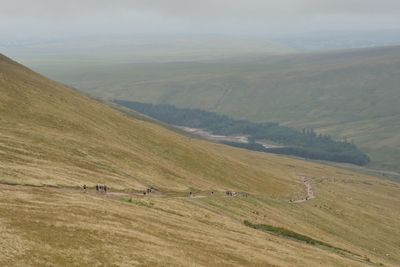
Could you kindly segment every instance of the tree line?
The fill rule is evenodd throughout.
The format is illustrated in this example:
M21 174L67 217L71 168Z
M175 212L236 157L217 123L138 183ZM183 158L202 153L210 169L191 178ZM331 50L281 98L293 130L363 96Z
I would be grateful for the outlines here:
M179 108L171 105L159 104L159 105L129 101L119 100L113 102L161 121L172 125L203 129L213 134L222 135L247 135L250 143L224 142L225 144L257 151L299 156L305 158L355 164L360 165L365 165L370 161L369 157L353 144L346 141L338 141L327 135L318 134L312 129L304 129L300 131L292 128L280 125L274 122L259 123L242 120L234 119L225 115L220 115L215 113L197 109ZM281 145L280 147L268 148L257 142L263 140L267 140Z

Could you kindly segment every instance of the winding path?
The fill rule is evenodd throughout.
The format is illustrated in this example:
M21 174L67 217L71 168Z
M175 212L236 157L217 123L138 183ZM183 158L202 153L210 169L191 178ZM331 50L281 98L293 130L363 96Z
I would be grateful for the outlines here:
M306 196L305 198L293 201L290 202L292 203L300 203L305 202L307 201L315 198L315 194L312 188L310 180L305 176L300 176L300 180L303 184L306 190Z

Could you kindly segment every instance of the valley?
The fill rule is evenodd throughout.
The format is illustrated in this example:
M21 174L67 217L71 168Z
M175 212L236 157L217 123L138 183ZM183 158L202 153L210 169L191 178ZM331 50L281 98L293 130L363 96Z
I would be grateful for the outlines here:
M297 159L239 149L179 134L158 123L125 113L42 76L4 56L0 56L0 211L0 265L5 266L259 266L396 266L400 263L399 236L399 201L400 186L398 182L366 175L343 169ZM290 203L290 199L301 199L311 192L302 177L306 177L316 197L300 203ZM285 229L283 236L250 227L245 221L255 226L273 226L267 229ZM95 184L105 184L109 188L107 193L95 193ZM225 191L245 192L247 196L225 197ZM143 191L152 186L160 193L143 196ZM85 193L82 188L83 184L89 187ZM314 240L314 244L302 240ZM191 191L195 197L188 197Z
M94 66L59 64L60 65L30 64L36 70L64 83L69 84L93 96L111 100L115 99L160 104L168 104L186 108L197 108L231 116L237 119L244 119L255 122L276 122L299 129L306 128L313 128L319 133L332 135L335 139L352 141L372 158L369 167L381 170L398 171L399 151L399 89L399 46L374 48L345 50L313 53L297 53L278 55L241 56L207 61L173 62L156 63L151 61L145 63L125 64L106 64Z
M160 105L120 100L112 101L123 107L143 114L168 125L174 126L178 125L184 129L199 129L194 131L199 136L203 136L210 140L217 141L227 145L262 152L297 156L302 158L354 164L362 166L370 163L370 158L355 145L346 141L335 140L328 135L317 134L313 129L308 129L304 128L300 131L274 122L256 123L250 121L233 119L228 116L222 116L218 114L198 109L180 108L169 105Z
M400 267L400 1L390 0L313 0L162 0L111 1L81 0L0 0L0 267Z

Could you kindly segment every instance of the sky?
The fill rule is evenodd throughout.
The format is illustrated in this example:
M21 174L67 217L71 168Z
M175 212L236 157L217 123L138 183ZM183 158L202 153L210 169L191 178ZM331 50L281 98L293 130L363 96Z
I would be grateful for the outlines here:
M0 33L8 38L33 37L43 38L57 36L75 36L95 34L125 34L132 35L137 34L160 35L185 34L228 34L251 35L281 35L305 32L322 31L339 31L372 30L400 28L400 0L394 0L129 0L0 0Z

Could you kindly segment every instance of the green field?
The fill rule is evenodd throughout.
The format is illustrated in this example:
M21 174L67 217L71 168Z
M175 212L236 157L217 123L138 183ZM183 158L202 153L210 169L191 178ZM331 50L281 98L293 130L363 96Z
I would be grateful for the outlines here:
M368 49L275 56L241 56L231 59L198 62L88 65L61 64L57 65L32 64L35 69L55 79L74 86L94 96L109 99L120 99L144 102L173 104L179 107L193 107L259 122L268 122L272 121L299 128L312 127L323 133L327 133L337 138L353 141L372 157L371 167L398 170L398 165L400 150L400 46Z

